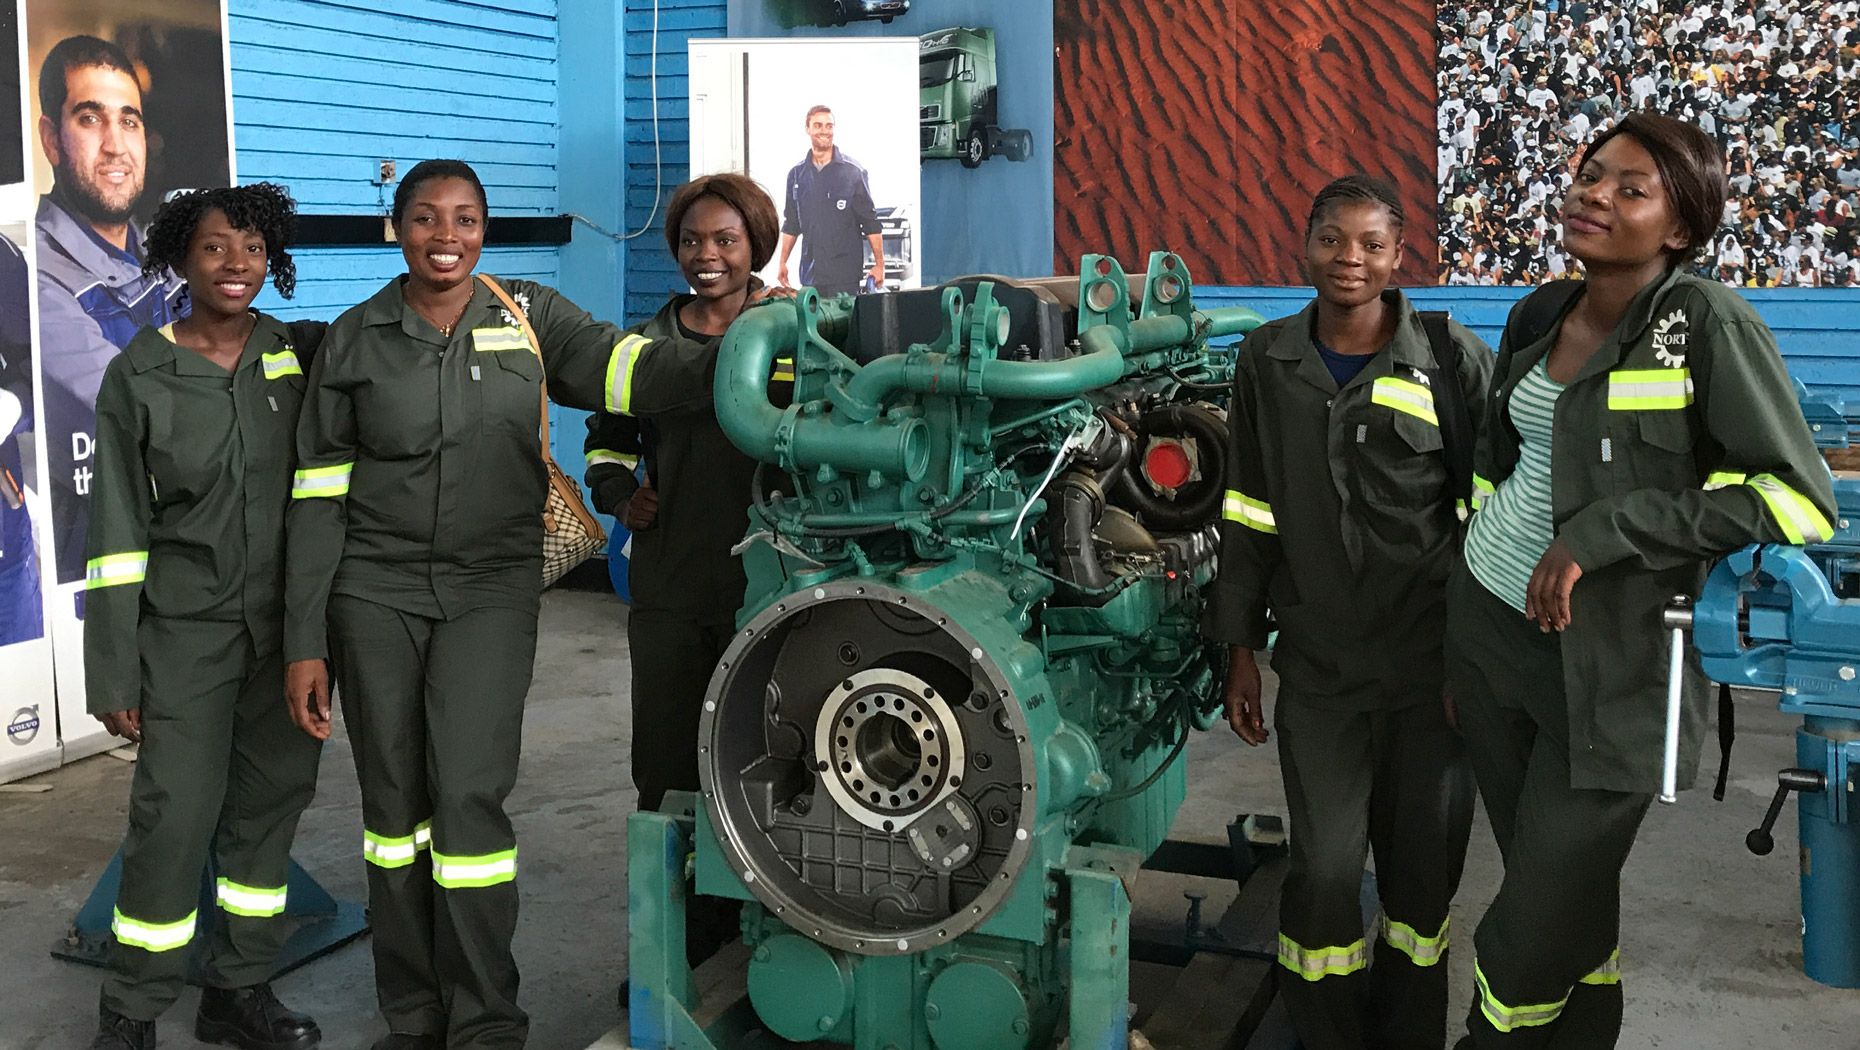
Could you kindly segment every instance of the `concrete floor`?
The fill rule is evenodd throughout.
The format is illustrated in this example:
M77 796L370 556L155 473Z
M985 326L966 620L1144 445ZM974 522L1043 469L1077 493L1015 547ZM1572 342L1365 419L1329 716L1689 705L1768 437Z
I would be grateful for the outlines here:
M1775 769L1793 763L1793 723L1757 698L1742 706L1734 779L1725 804L1714 804L1705 791L1687 794L1677 808L1654 807L1625 873L1623 955L1629 1015L1621 1046L1699 1049L1860 1046L1860 992L1825 989L1801 975L1792 803L1777 829L1778 852L1767 859L1749 856L1741 843L1773 790ZM543 603L541 643L524 737L524 771L510 805L522 844L523 917L516 945L535 1050L582 1050L615 1024L614 989L624 966L623 826L634 801L626 772L628 658L624 637L625 608L610 593L556 590ZM120 839L131 766L102 755L32 780L53 787L46 793L0 795L0 1050L85 1047L94 1029L98 972L47 956ZM1192 794L1177 824L1176 836L1216 839L1236 811L1284 812L1274 749L1249 750L1222 728L1196 738L1190 748ZM353 900L364 895L357 790L348 746L340 729L326 750L317 800L304 818L294 855L333 893ZM364 940L282 978L277 987L285 1001L318 1017L331 1048L365 1048L383 1028L374 1011L371 956ZM1481 813L1453 923L1466 939L1497 886L1499 862ZM192 991L164 1019L162 1046L191 1048ZM1452 957L1455 1018L1462 1017L1472 982L1470 952Z

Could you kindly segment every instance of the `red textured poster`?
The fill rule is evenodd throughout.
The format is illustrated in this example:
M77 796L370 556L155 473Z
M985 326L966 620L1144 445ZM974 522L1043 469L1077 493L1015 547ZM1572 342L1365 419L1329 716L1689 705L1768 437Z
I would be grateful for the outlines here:
M1298 267L1308 203L1317 189L1336 176L1358 171L1388 179L1399 188L1406 212L1406 254L1397 281L1426 285L1437 281L1435 205L1435 5L1433 0L1392 0L1370 5L1328 0L1261 3L1238 0L1183 0L1165 5L1099 0L1055 0L1055 231L1057 272L1070 272L1084 252L1111 252L1128 264L1141 264L1149 251L1166 247L1184 256L1200 284L1301 285Z

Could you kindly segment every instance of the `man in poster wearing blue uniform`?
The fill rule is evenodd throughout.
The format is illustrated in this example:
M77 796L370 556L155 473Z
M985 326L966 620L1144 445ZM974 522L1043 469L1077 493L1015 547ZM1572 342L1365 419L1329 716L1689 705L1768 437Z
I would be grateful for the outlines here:
M82 578L96 397L106 367L143 325L163 326L186 314L182 281L170 274L143 276L141 234L132 217L145 189L148 153L141 87L133 63L119 47L94 36L72 36L54 45L41 66L39 140L55 176L51 191L41 198L36 219L41 368L57 580L62 584Z
M30 514L25 502L25 442L32 430L32 384L29 367L29 297L28 272L24 256L12 240L0 234L0 647L40 638L44 634L38 570Z
M831 108L818 104L807 111L805 124L810 141L810 152L787 175L779 254L778 283L790 287L788 260L798 238L803 243L799 274L800 285L813 287L823 295L857 294L863 290L883 290L885 278L882 229L873 203L866 169L834 145L835 123ZM868 267L863 260L868 246L873 260Z

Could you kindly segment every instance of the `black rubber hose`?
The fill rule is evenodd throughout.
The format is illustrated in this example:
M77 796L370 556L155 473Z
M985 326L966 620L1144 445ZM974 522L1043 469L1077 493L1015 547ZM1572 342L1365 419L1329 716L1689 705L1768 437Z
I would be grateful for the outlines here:
M1201 479L1184 496L1168 501L1151 492L1140 476L1139 464L1133 462L1122 474L1114 491L1115 502L1138 514L1146 526L1172 531L1190 530L1208 524L1218 517L1225 480L1226 436L1224 423L1208 412L1192 405L1174 404L1144 414L1135 425L1141 435L1195 438L1200 454Z
M1095 607L1105 604L1111 596L1105 592L1113 581L1099 559L1091 536L1103 511L1103 498L1096 485L1079 472L1065 474L1056 484L1057 494L1048 513L1054 575L1085 593L1078 596L1078 604Z

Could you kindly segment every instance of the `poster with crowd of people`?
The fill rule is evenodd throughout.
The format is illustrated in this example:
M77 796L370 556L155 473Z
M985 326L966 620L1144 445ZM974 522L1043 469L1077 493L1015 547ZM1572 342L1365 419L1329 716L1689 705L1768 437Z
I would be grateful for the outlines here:
M1499 3L1440 0L1437 135L1440 282L1452 285L1530 284L1571 274L1572 264L1556 247L1557 204L1569 188L1582 143L1625 113L1648 108L1694 121L1717 138L1727 156L1732 193L1718 237L1699 263L1700 271L1738 287L1860 287L1860 2L1853 0L1509 0Z
M5 675L10 738L56 743L66 761L109 745L100 725L85 713L82 632L86 578L85 543L96 395L105 367L143 324L167 324L187 312L179 281L170 274L143 274L142 229L166 194L177 189L229 185L233 176L225 10L222 0L169 0L161 4L124 4L105 0L26 0L11 11L15 77L7 100L19 151L0 156L0 247L0 479L0 675ZM13 650L50 639L51 659L42 676L21 682ZM11 710L32 706L30 718ZM10 776L0 757L0 780Z

